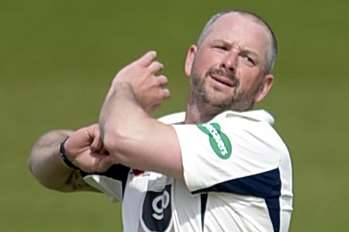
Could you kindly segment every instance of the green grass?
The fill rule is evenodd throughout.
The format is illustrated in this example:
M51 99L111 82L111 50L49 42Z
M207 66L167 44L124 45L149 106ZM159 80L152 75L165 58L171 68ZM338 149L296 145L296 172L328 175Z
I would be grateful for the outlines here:
M183 62L187 48L196 38L206 20L218 10L230 8L241 8L253 10L266 18L274 28L280 43L280 54L275 72L276 80L273 91L262 105L276 116L276 127L289 146L293 159L295 202L291 231L346 231L349 224L346 216L349 205L345 199L348 194L348 153L346 147L347 134L349 127L347 121L349 110L345 102L348 98L349 75L347 61L349 32L347 11L349 3L345 1L223 1L209 3L200 1L143 1L124 3L116 1L55 1L51 0L17 1L3 0L0 4L0 98L1 110L0 117L2 134L1 138L0 175L2 181L0 191L0 231L24 231L28 232L59 231L121 231L119 204L110 202L108 198L100 194L89 193L63 194L43 189L30 175L26 166L26 160L32 144L40 134L54 128L77 128L97 120L99 110L110 81L118 69L147 50L156 49L165 65L165 73L169 77L172 97L155 115L159 115L183 109L187 89L183 71Z

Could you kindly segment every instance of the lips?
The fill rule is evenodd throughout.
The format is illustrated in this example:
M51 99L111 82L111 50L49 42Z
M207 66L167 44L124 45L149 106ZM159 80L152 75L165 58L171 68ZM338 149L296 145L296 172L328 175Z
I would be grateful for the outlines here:
M226 76L221 75L214 73L210 73L209 75L213 80L222 84L226 86L232 88L230 87L235 87L236 85L235 81L234 81L230 78Z

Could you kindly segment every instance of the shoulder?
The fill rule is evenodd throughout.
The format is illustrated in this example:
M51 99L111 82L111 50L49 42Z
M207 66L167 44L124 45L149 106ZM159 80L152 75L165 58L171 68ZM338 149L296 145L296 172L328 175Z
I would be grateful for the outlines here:
M165 124L174 124L183 123L185 119L185 112L175 112L177 113L172 113L158 118L159 121Z
M219 121L229 123L236 121L240 122L253 123L264 123L270 126L274 125L274 117L268 112L264 110L253 110L249 111L240 112L232 111L227 111L223 112L212 119L211 121Z
M249 136L257 137L264 136L275 131L272 126L274 122L273 118L270 114L263 110L259 110L257 111L236 112L234 111L226 111L218 115L208 122L203 124L200 124L199 127L209 129L213 127L218 129L232 136L237 134L240 137L244 135Z
M252 110L254 111L239 112L231 111L227 111L222 113L218 115L209 122L208 125L214 125L232 139L236 140L240 140L243 142L250 142L247 144L258 144L264 147L272 150L276 150L283 153L288 153L288 149L278 133L273 126L275 121L273 116L265 110ZM258 149L260 149L259 145Z

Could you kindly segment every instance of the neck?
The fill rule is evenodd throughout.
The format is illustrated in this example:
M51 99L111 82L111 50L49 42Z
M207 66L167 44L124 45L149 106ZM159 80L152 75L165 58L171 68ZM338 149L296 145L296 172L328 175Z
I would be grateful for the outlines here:
M221 112L221 109L219 109L215 107L213 107L208 104L201 102L201 103L194 101L193 100L190 95L186 110L185 123L188 124L204 123L207 122Z

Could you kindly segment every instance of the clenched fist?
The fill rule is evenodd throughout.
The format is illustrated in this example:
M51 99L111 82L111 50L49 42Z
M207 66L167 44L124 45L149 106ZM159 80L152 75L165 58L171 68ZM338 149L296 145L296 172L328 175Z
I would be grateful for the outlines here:
M104 150L102 141L100 137L100 132L98 124L94 124L87 127L81 128L72 133L64 145L67 157L71 162L82 170L86 172L101 172L106 171L109 167L113 165L113 157L111 156Z

